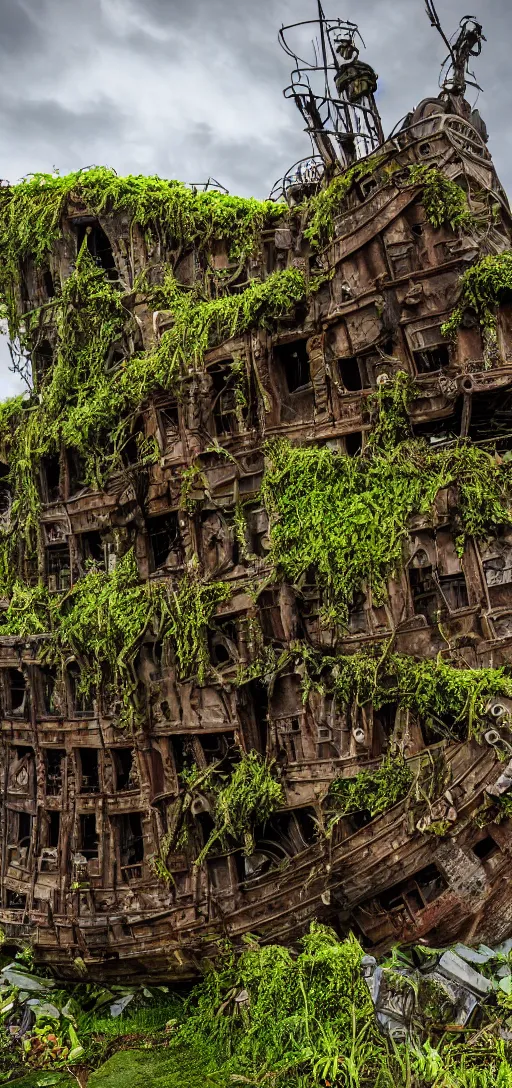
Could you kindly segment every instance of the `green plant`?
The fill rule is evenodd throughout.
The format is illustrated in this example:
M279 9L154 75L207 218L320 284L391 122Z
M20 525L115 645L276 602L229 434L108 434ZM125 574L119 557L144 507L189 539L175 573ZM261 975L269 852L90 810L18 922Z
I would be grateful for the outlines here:
M0 247L3 269L0 281L9 303L13 301L13 284L18 280L20 259L32 258L40 265L44 265L61 232L61 222L70 204L80 206L96 216L125 215L129 220L129 230L139 227L147 238L170 250L195 245L207 250L214 241L226 240L232 258L249 254L258 246L262 228L277 221L287 210L284 205L236 197L214 191L198 192L177 181L169 181L156 177L134 176L118 177L114 171L102 166L63 175L35 173L16 185L3 188L0 197Z
M401 755L390 753L383 758L381 765L375 770L361 772L353 779L342 777L334 779L329 788L328 803L334 807L336 818L356 812L368 812L371 817L377 816L407 796L414 778L413 773Z
M215 609L230 596L230 589L227 583L217 582L203 582L198 578L191 575L185 575L176 589L170 588L163 599L162 622L162 634L165 639L170 639L174 649L178 666L178 673L182 680L192 675L197 675L199 683L203 683L211 669L207 638L207 634Z
M386 153L380 153L355 164L332 181L316 195L309 200L304 210L307 217L307 225L304 233L314 247L327 244L334 235L336 214L342 214L348 196L355 183L379 170L381 185L392 184L395 172L391 164L386 165ZM421 187L422 200L428 220L437 228L446 225L455 230L473 227L477 221L470 209L465 191L436 167L421 165L410 166L408 184Z
M469 229L475 226L476 218L470 209L466 193L461 186L449 178L437 167L421 164L410 166L410 182L415 185L420 184L422 188L422 202L429 222L436 228L446 225L450 226L452 230Z
M243 842L246 855L253 853L255 848L254 833L256 825L263 824L268 818L285 800L283 788L272 772L274 764L264 759L254 750L244 754L234 768L227 782L219 788L216 794L214 814L215 827L195 864L200 864L208 854L215 842L222 841L228 836L238 842Z
M332 182L309 200L303 210L307 218L307 224L304 234L315 248L328 243L334 235L334 227L335 216L344 210L343 205L354 183L371 174L380 166L386 157L385 155L377 155L357 163L342 174L335 177Z
M271 557L278 572L288 581L299 586L306 573L313 567L323 598L323 614L327 622L345 622L355 593L365 586L377 604L385 600L388 578L401 565L409 518L414 514L429 514L439 489L455 484L458 490L458 519L461 535L483 536L502 524L511 523L508 473L487 451L465 443L435 453L425 443L411 438L406 408L413 393L407 375L400 375L375 395L372 404L375 428L367 451L363 457L351 458L326 448L294 447L284 439L268 444L262 494L270 519Z
M442 658L416 660L413 656L389 652L383 654L376 650L359 652L348 656L319 654L297 644L295 650L302 660L305 699L312 687L323 693L333 693L340 707L371 705L377 711L385 705L394 705L411 710L434 735L449 736L462 739L479 734L486 719L486 709L491 699L497 696L512 697L512 680L505 669L472 669L456 667Z
M238 958L227 950L223 964L216 970L210 970L187 1004L187 1015L177 1038L177 1044L194 1046L197 1039L202 1038L209 1070L216 1069L255 1081L271 1079L278 1086L312 1083L312 1074L337 1067L340 1071L352 1066L354 1076L358 1066L361 1072L370 1055L372 1042L378 1038L369 991L360 974L362 950L354 937L341 943L327 927L313 923L310 931L300 942L301 950L297 956L277 945L261 946L252 939ZM247 992L247 1003L239 1007L233 999L241 991Z
M497 309L502 304L512 299L512 252L507 251L499 254L488 255L466 270L460 280L460 296L458 305L447 322L442 328L443 335L454 337L464 320L464 315L468 311L473 315L481 326L491 334L495 334Z

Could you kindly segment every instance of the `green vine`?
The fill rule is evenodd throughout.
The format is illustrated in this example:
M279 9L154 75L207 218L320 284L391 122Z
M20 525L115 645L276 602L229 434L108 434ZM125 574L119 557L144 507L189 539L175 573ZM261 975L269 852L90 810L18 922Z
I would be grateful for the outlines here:
M299 584L312 566L324 596L325 620L346 622L351 601L364 583L371 589L374 603L382 603L386 596L387 579L401 564L409 517L414 514L429 514L439 489L455 484L458 488L458 515L462 534L480 536L511 520L509 482L506 470L486 451L464 443L448 450L433 452L423 442L406 437L410 430L406 409L410 392L409 382L398 376L396 383L385 386L374 398L379 416L366 455L354 459L326 448L294 447L284 439L267 445L267 466L262 489L263 498L270 516L271 557L278 571L292 584Z
M396 171L391 163L385 166L386 154L378 154L356 164L337 177L326 187L308 201L306 208L308 222L304 233L314 248L326 244L333 238L335 231L335 218L346 209L346 200L354 184L381 168L381 181L383 185L392 184ZM478 222L469 207L467 195L460 185L445 176L438 168L420 164L409 167L408 185L421 187L423 203L428 220L436 228L446 225L455 231L471 228Z
M202 582L188 574L181 579L177 589L169 589L165 598L162 617L164 638L171 640L177 660L179 679L185 679L195 674L200 684L204 683L211 670L207 639L207 632L217 606L228 599L230 595L230 588L227 583L217 582Z
M459 304L442 328L443 336L455 337L459 328L464 322L465 314L469 311L483 328L491 334L495 334L497 311L499 306L512 300L512 252L508 251L500 254L487 256L467 269L460 279L460 295Z
M304 210L307 215L308 222L304 234L314 248L328 243L334 235L335 229L335 217L344 210L343 206L352 187L355 183L372 174L381 164L386 157L385 155L378 155L371 158L357 163L342 174L334 178L332 182L309 200Z
M259 245L261 231L276 222L287 210L285 206L252 198L241 198L214 191L198 192L177 181L168 181L155 176L136 176L118 177L114 171L101 166L64 175L36 173L16 185L3 188L0 194L0 251L4 263L0 281L8 299L12 299L12 283L18 281L20 260L30 257L43 266L61 233L61 222L69 203L77 204L95 216L129 215L132 230L135 225L141 228L146 237L172 250L196 245L207 250L214 241L228 240L231 258L235 258L252 253Z
M173 280L167 280L168 302L174 317L173 328L164 334L156 348L148 354L125 355L121 361L115 362L115 350L123 347L127 326L134 322L117 288L111 284L83 246L74 271L65 283L61 295L54 303L56 337L55 362L43 380L39 399L7 401L0 416L0 441L9 458L9 480L15 497L12 512L14 525L22 526L28 551L34 554L38 535L40 504L38 472L43 456L58 455L62 446L76 451L83 460L84 483L101 488L112 469L123 467L121 455L142 404L152 391L177 389L181 376L202 365L204 353L213 344L239 334L256 323L275 322L307 298L305 276L295 269L276 273L262 283L256 281L240 295L202 302L196 292L184 289ZM154 446L149 452L150 464L158 453ZM35 315L28 322L28 338Z
M195 863L200 865L216 842L223 842L226 836L244 844L244 853L248 856L253 853L255 848L254 833L256 826L264 823L272 813L285 803L285 795L281 785L272 772L274 764L264 759L255 750L242 755L226 784L220 787L215 799L214 819L215 827Z
M406 797L414 779L411 769L401 755L388 753L377 770L361 771L354 779L342 777L336 778L329 787L328 802L335 810L337 819L343 816L358 812L368 812L372 818L382 813Z
M93 566L66 595L50 594L41 583L31 588L16 582L0 631L0 635L24 638L45 634L42 657L45 662L62 666L72 654L80 665L79 691L86 695L95 690L108 691L123 702L123 718L130 717L137 689L136 657L144 636L171 641L181 678L196 675L199 683L204 683L210 670L207 631L217 605L228 598L229 587L222 583L207 583L185 576L176 590L168 586L140 582L133 550L129 551L109 574Z
M476 221L476 216L470 211L466 191L456 182L447 177L436 167L430 167L424 164L410 166L410 180L414 185L421 184L422 188L422 202L428 220L436 229L446 225L455 231L474 228Z

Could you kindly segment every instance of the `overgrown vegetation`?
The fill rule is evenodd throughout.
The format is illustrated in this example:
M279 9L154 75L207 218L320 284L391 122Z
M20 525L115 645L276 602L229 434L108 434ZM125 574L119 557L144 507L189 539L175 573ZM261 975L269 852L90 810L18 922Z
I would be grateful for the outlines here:
M197 860L199 865L216 843L222 843L228 836L236 842L242 842L244 846L244 853L248 856L254 852L255 847L254 832L256 825L264 825L269 816L285 802L285 795L282 786L273 773L273 763L263 758L255 750L243 755L226 781L218 787L215 797L214 816L215 827Z
M422 189L422 202L428 220L435 227L449 226L454 231L474 228L476 221L476 217L471 211L468 203L467 194L461 186L449 178L436 167L424 165L410 166L410 182L416 185L421 183Z
M448 322L442 328L443 335L454 337L468 313L475 320L491 335L495 334L497 309L501 304L512 302L512 252L507 251L500 254L486 256L466 270L460 279L460 299Z
M385 600L389 576L401 565L404 544L408 531L408 521L412 514L429 514L440 488L457 485L460 534L481 537L500 525L510 523L510 485L506 466L499 466L489 451L464 443L443 451L433 452L426 443L406 437L410 432L400 379L391 390L385 385L379 395L377 424L368 449L363 457L350 458L327 448L295 447L284 439L267 445L267 467L262 493L271 518L270 536L274 565L287 581L299 586L312 567L324 597L324 617L344 623L355 594L364 584L377 605Z
M396 178L396 165L391 161L386 163L386 153L374 155L356 164L337 177L308 202L305 211L308 221L304 234L315 248L328 243L335 234L335 218L346 210L346 199L355 184L379 170L381 184L397 182L400 187L404 184L404 177ZM422 201L428 219L434 227L449 226L454 230L473 229L478 221L470 209L466 193L462 187L447 177L436 167L422 164L410 167L405 183L415 187L421 187Z
M385 705L394 705L412 711L419 719L425 728L434 734L462 739L478 733L485 720L486 709L490 700L495 696L512 697L512 681L505 668L483 669L458 668L442 658L416 660L413 656L373 649L346 656L329 656L312 651L310 647L302 647L297 649L302 659L305 699L312 687L324 694L332 693L341 708L370 705L378 712Z
M406 796L413 782L413 773L400 753L394 754L390 752L383 760L380 766L374 770L362 771L354 778L337 777L329 787L329 801L339 816L349 815L355 812L367 812L372 818L382 813Z
M195 245L206 251L213 241L228 240L232 257L250 254L258 245L262 229L278 220L286 211L285 207L272 202L231 196L215 191L198 192L177 181L170 181L154 176L136 176L118 177L114 170L103 167L95 167L66 175L37 173L13 186L3 188L0 197L0 251L3 255L2 288L10 296L13 284L18 281L20 258L33 257L38 265L44 265L52 248L61 235L61 221L69 203L80 206L95 216L128 216L132 228L139 227L147 238L170 250Z
M422 947L394 953L380 965L397 998L409 987L410 1036L405 1044L390 1040L377 1025L373 1003L361 970L363 951L354 936L341 941L330 928L314 923L293 951L276 944L263 946L256 937L248 937L241 953L226 942L216 965L204 960L204 978L185 999L157 988L101 987L81 984L61 990L53 984L39 1002L43 1011L20 1039L5 1030L20 1024L22 1010L14 987L1 1013L4 1025L0 1035L0 1065L4 1083L17 1075L16 1085L22 1088L78 1083L95 1088L140 1088L144 1083L159 1088L203 1087L226 1088L233 1084L274 1084L278 1088L306 1088L314 1084L351 1088L508 1088L512 1083L510 1044L499 1036L509 1029L510 978L508 957L497 955L492 962L490 976L499 986L500 997L479 1002L464 1032L452 1024L453 1004L427 975L419 975L419 982L404 976L401 971L437 961L436 951ZM68 1023L78 1039L75 1056L65 1055Z
M334 235L335 223L335 217L343 211L343 205L350 191L355 183L374 173L381 164L386 156L376 155L355 164L337 177L326 187L320 190L318 194L311 198L304 209L308 222L304 233L314 247L327 244Z
M135 322L119 291L108 279L83 246L75 270L65 282L61 295L54 305L56 328L55 360L42 384L39 400L22 401L18 397L0 419L0 442L9 447L10 480L15 496L12 519L24 527L25 540L32 551L35 547L40 502L37 475L43 456L59 455L62 445L74 452L83 462L83 483L101 488L111 470L123 467L122 453L140 409L151 392L179 390L180 381L194 368L201 367L206 348L242 332L257 322L273 322L293 311L294 307L305 300L307 293L304 275L295 269L275 273L263 283L256 281L240 294L212 300L201 299L199 290L189 291L168 276L165 283L168 304L174 319L172 328L164 334L152 353L129 353L126 341L129 333L135 336Z
M66 595L50 594L42 584L32 587L16 582L0 631L0 635L28 637L32 635L47 634L40 654L44 662L62 667L66 659L73 655L80 666L79 693L87 696L97 689L114 699L122 699L122 720L133 720L138 683L135 660L145 634L171 644L180 679L195 674L202 684L210 669L207 634L216 606L228 596L228 585L215 582L203 583L191 576L183 578L178 588L140 581L134 554L130 549L110 574L93 566Z
M218 851L231 851L234 845L242 847L246 857L255 852L255 828L263 829L267 820L285 801L285 793L276 773L274 761L265 758L255 751L244 752L239 750L233 765L221 761L200 769L196 764L184 767L180 774L181 792L167 808L167 831L160 841L158 853L150 860L156 876L165 884L172 886L174 879L167 866L168 856L177 850L188 848L195 865L201 865L215 845ZM193 799L204 794L208 797L213 827L206 841L197 843L197 828L191 827L190 812Z

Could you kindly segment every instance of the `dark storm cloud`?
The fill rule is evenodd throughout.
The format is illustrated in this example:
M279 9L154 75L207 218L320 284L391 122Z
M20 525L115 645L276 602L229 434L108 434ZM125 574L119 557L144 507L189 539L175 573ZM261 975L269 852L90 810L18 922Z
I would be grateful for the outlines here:
M10 0L2 0L0 7L0 56L8 56L14 54L21 58L30 47L32 43L35 48L37 41L37 25L29 9L17 0L11 3Z
M279 25L316 16L316 0L0 0L0 51L3 78L0 105L0 175L13 180L29 172L59 168L63 173L99 161L124 172L156 173L198 182L212 174L233 192L266 196L276 178L310 150L302 119L292 103L284 101L281 90L289 80L290 62L276 44ZM379 104L386 132L424 96L437 94L437 76L446 48L428 23L420 0L323 0L326 13L357 20L368 48L364 55L380 74ZM512 27L511 0L438 0L439 13L450 35L469 6L480 14L488 41L476 65L478 77L486 91L478 103L491 131L491 149L504 184L512 192L512 82L509 77L509 45ZM0 343L0 370L7 366ZM8 390L0 372L0 395Z
M128 118L121 105L101 97L96 102L82 108L71 109L51 99L25 101L4 92L0 114L0 140L5 148L4 141L19 140L28 140L34 149L47 151L48 133L54 133L54 156L57 163L60 153L69 153L69 147L73 146L76 154L81 154L83 148L99 137L111 140L123 138Z

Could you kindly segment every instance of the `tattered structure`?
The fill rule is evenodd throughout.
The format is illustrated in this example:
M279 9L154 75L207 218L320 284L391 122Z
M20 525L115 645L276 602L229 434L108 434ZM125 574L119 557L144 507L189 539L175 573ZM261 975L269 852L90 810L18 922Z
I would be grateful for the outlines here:
M319 154L288 173L280 189L287 202L261 204L152 180L114 178L108 171L34 180L0 190L2 291L12 326L33 365L35 388L30 398L7 406L3 415L2 556L5 600L0 640L2 800L1 925L9 941L31 941L36 957L66 977L187 976L226 937L292 942L315 917L357 933L367 947L380 949L398 940L497 942L512 930L512 897L508 884L512 838L507 806L512 680L507 679L512 650L512 542L507 471L512 443L512 313L507 280L512 217L487 148L484 125L464 99L459 66L479 48L481 30L464 24L442 94L423 101L385 141L373 97L377 76L357 58L354 27L320 15L324 61L310 68L336 83L316 96L302 73L292 86Z

